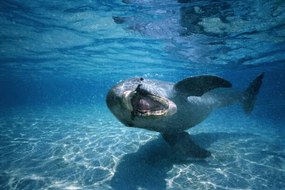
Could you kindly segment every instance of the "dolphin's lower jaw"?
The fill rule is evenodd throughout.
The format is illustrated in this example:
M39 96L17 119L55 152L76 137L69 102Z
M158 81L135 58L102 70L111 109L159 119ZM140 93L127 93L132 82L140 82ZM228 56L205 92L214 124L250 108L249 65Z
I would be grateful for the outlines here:
M144 97L137 95L135 91L125 91L123 95L123 103L126 109L130 111L134 116L149 118L157 119L168 116L174 115L177 111L177 107L175 103L170 100L166 98L150 94ZM133 97L138 96L135 98ZM155 106L153 105L156 104Z

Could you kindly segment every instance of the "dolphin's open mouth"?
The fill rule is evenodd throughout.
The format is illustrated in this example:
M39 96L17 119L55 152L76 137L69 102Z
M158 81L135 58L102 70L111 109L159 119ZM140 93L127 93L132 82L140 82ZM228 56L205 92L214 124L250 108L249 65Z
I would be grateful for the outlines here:
M171 101L169 99L151 94L142 94L135 91L127 91L125 95L126 101L125 103L128 110L132 112L133 116L150 117L155 118L159 118L163 116L167 116L172 115L177 111L176 105Z
M137 115L142 116L151 116L151 115L155 116L164 115L164 113L168 110L169 106L168 102L164 99L157 96L151 95L147 95L143 96L138 94L136 94L132 97L131 102L133 108L133 112Z

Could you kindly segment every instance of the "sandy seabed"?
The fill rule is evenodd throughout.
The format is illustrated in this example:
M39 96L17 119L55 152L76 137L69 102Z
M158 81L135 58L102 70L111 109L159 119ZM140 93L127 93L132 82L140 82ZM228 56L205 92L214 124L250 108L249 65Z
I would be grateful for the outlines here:
M207 159L181 158L164 142L161 136L157 133L139 129L123 127L105 108L101 109L78 107L62 108L23 108L1 110L0 125L0 189L120 189L130 190L135 189L175 190L184 189L285 189L285 146L284 134L278 130L278 123L256 117L246 117L240 111L230 110L223 110L213 114L201 124L189 130L195 142L210 151L213 155Z

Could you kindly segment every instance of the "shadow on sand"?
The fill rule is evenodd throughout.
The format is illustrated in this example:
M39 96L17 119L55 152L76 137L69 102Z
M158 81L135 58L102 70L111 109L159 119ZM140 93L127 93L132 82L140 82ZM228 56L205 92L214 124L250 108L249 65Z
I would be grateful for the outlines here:
M193 163L206 166L208 166L207 159L198 159L192 158L188 159L182 158L165 142L161 136L159 138L148 142L145 145L141 146L137 152L125 155L121 160L111 181L111 187L116 190L120 190L122 189L126 190L145 189L151 190L153 189L158 190L162 190L166 189L166 182L167 172L171 170L174 164L182 164ZM240 139L254 135L249 134L227 133L200 133L202 134L193 135L192 138L195 142L205 148L207 148L213 143L219 140L231 138L232 139L240 138Z

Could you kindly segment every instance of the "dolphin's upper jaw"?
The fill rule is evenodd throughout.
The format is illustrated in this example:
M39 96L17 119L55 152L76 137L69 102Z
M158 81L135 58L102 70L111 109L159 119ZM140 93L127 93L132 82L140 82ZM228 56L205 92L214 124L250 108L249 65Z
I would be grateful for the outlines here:
M123 101L126 108L127 109L135 116L145 117L160 118L164 116L169 116L175 114L177 110L175 103L170 100L166 98L151 94L150 93L146 94L141 94L136 91L125 91L123 97Z

